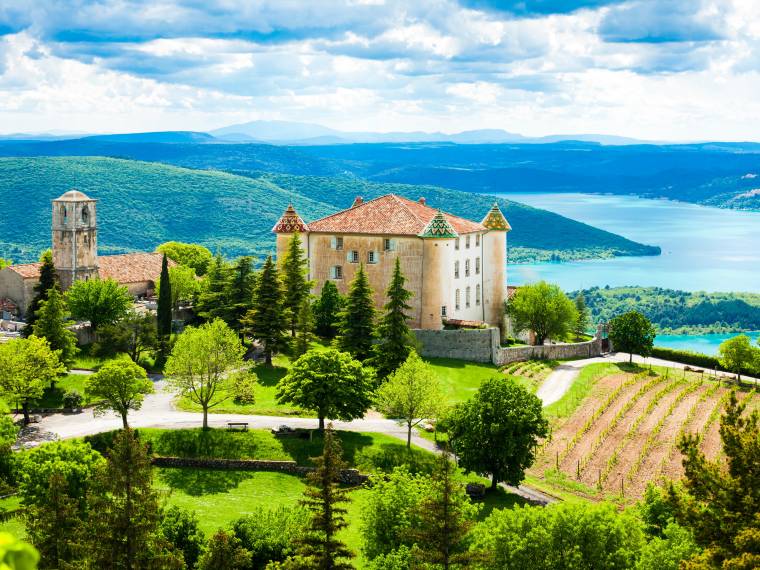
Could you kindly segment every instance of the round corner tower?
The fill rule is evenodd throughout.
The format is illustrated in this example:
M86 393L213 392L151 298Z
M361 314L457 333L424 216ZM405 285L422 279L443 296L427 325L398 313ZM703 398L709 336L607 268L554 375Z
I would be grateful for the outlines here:
M67 289L76 280L98 277L97 234L96 201L78 190L71 190L52 201L52 246L53 260L63 290Z
M511 228L496 201L481 223L488 230L483 239L484 268L488 268L484 275L484 308L485 322L502 329L504 317L504 303L507 299L507 234Z
M309 251L307 246L309 229L307 225L298 214L292 204L289 204L287 208L272 230L276 235L276 259L280 264L284 258L290 241L295 234L299 234L302 241L301 246L308 258Z
M446 274L446 268L450 265L449 260L451 248L458 235L454 228L450 225L442 211L438 211L419 235L423 240L423 261L422 274L429 277L423 280L421 298L420 328L438 330L443 328L443 321L454 307L448 305L447 287L448 283L440 277Z

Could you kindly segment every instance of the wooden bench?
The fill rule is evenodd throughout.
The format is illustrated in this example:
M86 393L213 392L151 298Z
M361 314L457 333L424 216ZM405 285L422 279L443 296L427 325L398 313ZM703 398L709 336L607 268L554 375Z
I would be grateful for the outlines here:
M248 431L248 422L227 422L227 427L228 431Z

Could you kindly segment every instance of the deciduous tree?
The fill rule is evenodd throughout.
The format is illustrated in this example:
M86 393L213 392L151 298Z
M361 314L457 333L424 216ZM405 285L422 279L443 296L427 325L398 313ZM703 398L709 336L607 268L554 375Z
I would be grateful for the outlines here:
M513 328L518 332L528 330L534 332L534 345L542 345L547 338L563 338L571 331L577 320L575 306L558 286L543 281L533 284L521 286L507 304L506 313L511 319Z
M401 271L399 258L397 256L394 269L386 294L388 300L384 307L385 312L378 323L377 332L378 343L373 346L374 354L371 362L376 369L379 378L385 378L400 366L407 358L414 349L416 341L408 325L410 306L407 301L413 296L412 292L404 288L406 279Z
M517 485L523 480L525 470L535 461L535 449L539 439L548 436L548 421L543 417L541 400L511 379L503 378L493 378L482 383L475 395L469 400L456 406L448 422L449 435L454 451L459 459L459 465L467 471L473 471L483 476L490 475L492 480L491 490L495 489L499 482L505 481L511 485Z
M156 249L157 252L165 254L168 258L180 265L192 268L197 276L201 276L205 275L213 258L212 253L206 247L196 244L192 244L170 241L159 245Z
M208 430L208 410L228 398L228 380L231 373L242 366L244 349L237 335L219 318L198 327L187 327L177 340L165 367L168 384L174 388L182 395L201 406L203 411L203 428Z
M126 316L133 303L133 299L125 286L121 286L113 279L76 280L66 293L66 300L72 316L77 320L90 322L93 332L97 332L98 328L103 325L115 323Z
M33 334L33 326L37 318L37 313L43 301L47 299L49 290L58 282L58 277L53 262L52 250L47 249L40 257L41 264L39 281L34 287L34 296L27 309L25 317L26 322L26 326L22 331L22 336L27 337Z
M220 529L211 538L204 553L198 561L198 570L249 570L251 563L251 553L246 550L242 545L241 541L231 532Z
M353 357L361 361L368 359L372 354L372 347L375 336L375 318L376 312L373 299L373 293L363 267L360 263L359 268L349 286L349 291L339 315L338 326L339 333L336 339L336 346L342 351L350 353Z
M165 509L161 516L160 527L161 532L175 550L182 552L185 564L188 569L193 569L205 548L205 534L199 527L198 517L195 511L183 509L175 505Z
M260 342L263 348L266 364L271 367L273 354L287 346L285 332L287 325L284 314L284 303L282 287L275 264L270 256L266 261L260 274L254 296L253 307L244 318L244 330L254 338Z
M656 333L656 329L646 317L637 311L630 311L612 319L609 324L609 337L614 350L629 353L629 362L632 362L632 357L634 353L647 357L651 353Z
M288 314L291 336L295 336L298 323L298 316L304 299L308 298L312 283L307 280L308 268L308 262L302 246L302 241L298 232L292 235L288 243L286 252L281 264L281 272L284 291L284 307Z
M321 294L314 304L314 311L316 327L316 332L320 337L331 339L337 335L338 331L337 325L339 318L339 313L342 308L344 301L337 288L334 282L329 280L324 283Z
M737 380L741 381L741 374L743 370L747 370L753 367L756 361L760 362L758 355L760 350L752 346L751 339L746 335L739 335L723 341L719 347L719 359L721 366L727 370L737 374Z
M47 340L52 350L58 353L59 358L66 368L70 368L78 351L76 335L66 325L67 310L64 298L56 283L48 292L47 299L42 301L32 328L35 336Z
M132 311L115 325L106 325L100 328L97 341L93 346L93 352L100 356L113 357L121 353L127 353L133 362L138 363L145 352L154 349L158 346L158 342L155 318L151 314Z
M144 369L130 360L122 359L116 359L105 363L97 373L89 377L86 382L86 391L90 399L99 401L95 406L95 414L102 414L108 411L112 411L121 416L124 430L128 428L128 414L130 410L140 410L145 395L154 393L152 381L148 379Z

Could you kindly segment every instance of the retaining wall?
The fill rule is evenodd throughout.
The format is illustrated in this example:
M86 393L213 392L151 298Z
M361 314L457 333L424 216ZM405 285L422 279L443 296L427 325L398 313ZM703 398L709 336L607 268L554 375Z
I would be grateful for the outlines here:
M534 359L542 359L555 360L575 358L586 358L602 355L601 339L594 339L594 340L580 343L519 347L496 347L493 357L493 363L500 366L513 362Z

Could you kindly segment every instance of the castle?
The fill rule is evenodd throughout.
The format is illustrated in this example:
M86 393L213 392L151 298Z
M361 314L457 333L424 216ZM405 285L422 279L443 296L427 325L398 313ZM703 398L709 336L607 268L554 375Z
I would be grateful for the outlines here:
M138 297L152 294L156 281L160 275L162 255L158 253L136 253L117 255L99 256L97 245L97 222L96 201L78 190L70 190L52 202L52 248L53 260L63 291L76 281L94 278L112 279L125 286L133 296ZM12 265L0 270L0 318L15 317L24 317L28 306L34 296L34 286L38 283L41 263L35 263Z
M496 203L479 223L446 213L428 206L423 198L415 202L392 193L372 200L364 201L358 196L350 208L306 224L291 204L275 226L278 259L282 259L289 241L297 231L302 238L304 251L309 263L309 279L313 280L317 294L326 280L332 280L343 295L360 264L364 266L374 293L376 307L381 308L385 302L385 293L397 258L407 280L406 288L413 292L409 325L417 329L441 329L444 324L484 324L501 327L503 323L503 306L507 296L506 273L507 269L506 236L511 228Z

